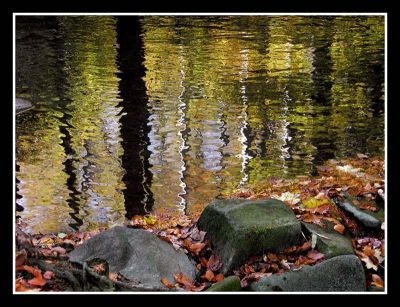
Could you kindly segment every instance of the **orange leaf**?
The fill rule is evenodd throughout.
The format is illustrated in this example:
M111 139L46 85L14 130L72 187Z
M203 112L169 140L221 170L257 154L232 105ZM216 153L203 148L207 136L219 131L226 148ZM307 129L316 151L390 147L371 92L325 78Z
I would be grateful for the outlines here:
M381 288L384 288L384 283L382 279L379 275L375 274L372 274L372 280L371 285L374 285Z
M362 203L359 207L360 209L367 210L374 212L377 212L378 210L379 209L374 206L367 203Z
M209 281L213 281L214 277L214 273L210 270L207 270L205 274L202 277L207 280Z
M185 241L184 239L184 246L190 251L196 255L200 255L199 254L204 247L205 247L205 243L197 243L193 244L193 243L186 239Z
M324 204L326 205L323 205L314 209L313 212L314 213L323 214L321 215L328 213L330 208L332 207L328 204Z
M170 289L174 287L174 285L169 282L168 279L164 278L161 278L161 282L168 288Z
M26 283L22 278L18 278L16 281L15 290L18 292L24 292L30 290L26 287Z
M181 272L174 275L174 278L176 281L177 282L185 287L185 289L189 290L193 288L192 281L186 276L182 273Z
M218 282L223 280L224 278L224 277L221 273L215 276L215 281Z
M342 224L337 224L334 226L334 230L340 233L340 234L344 234L345 228Z
M16 270L24 270L30 273L35 277L27 282L31 285L38 286L43 286L47 283L46 282L43 278L40 270L27 265L22 265L24 266L20 266L16 267Z

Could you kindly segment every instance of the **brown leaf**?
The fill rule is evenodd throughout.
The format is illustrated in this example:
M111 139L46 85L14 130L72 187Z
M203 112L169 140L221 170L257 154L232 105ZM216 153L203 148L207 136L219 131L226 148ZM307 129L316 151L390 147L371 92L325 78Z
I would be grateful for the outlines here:
M319 226L323 226L321 220L321 218L319 218L316 216L312 214L308 213L307 213L302 216L302 220L305 222L313 223L319 225Z
M184 242L184 246L190 251L196 255L200 255L199 254L204 247L205 247L205 243L194 243L194 244L189 240L185 239Z
M210 270L215 272L215 271L219 270L222 266L222 264L219 259L214 253L209 259L207 265L207 266Z
M35 286L43 286L47 283L46 282L43 278L40 270L33 267L26 265L22 265L24 266L20 266L16 267L16 270L23 270L28 272L34 276L34 278L28 281L28 284Z
M344 234L345 228L342 224L337 224L334 226L334 230L341 234Z
M47 279L52 279L54 276L54 272L50 271L46 271L43 275L44 278Z
M371 285L374 285L381 288L384 288L384 283L382 279L379 275L375 274L372 274L372 280Z
M326 205L323 205L314 209L312 212L314 213L323 214L321 215L328 213L330 208L332 207L328 204L324 204Z
M17 252L16 255L16 263L15 261L16 266L22 266L25 262L27 257L27 253L25 249L22 250Z
M307 257L314 260L319 260L324 258L324 254L321 253L317 251L313 250L312 250L307 253Z
M219 274L215 276L215 281L218 282L223 280L224 278L224 277L220 272Z
M211 282L212 280L213 282L215 275L214 277L214 273L210 270L207 270L205 274L201 277L204 279Z
M16 292L24 292L29 290L29 288L27 288L27 284L22 278L18 278L16 281L15 288Z
M59 254L66 254L66 250L63 248L59 246L55 246L57 247L54 247L50 250L53 252L55 252Z
M275 262L279 261L279 260L276 254L270 253L268 253L267 256L268 260L271 260L269 261Z
M168 288L170 289L174 287L174 285L168 281L169 280L165 278L161 278L161 282Z
M377 212L379 209L376 207L367 203L362 203L359 207L360 209L367 210L374 212Z
M186 276L182 273L181 272L174 275L174 280L185 287L185 289L189 290L193 288L193 281L191 280Z
M308 250L311 249L311 243L307 241L306 242L296 250L299 252L303 252Z

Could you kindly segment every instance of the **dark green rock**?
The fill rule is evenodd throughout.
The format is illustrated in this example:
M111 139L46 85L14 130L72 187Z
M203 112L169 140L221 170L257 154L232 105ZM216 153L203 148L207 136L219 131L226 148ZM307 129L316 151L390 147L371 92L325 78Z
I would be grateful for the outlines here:
M345 236L340 234L334 230L328 227L324 228L314 224L302 222L302 226L305 233L309 235L315 234L317 239L315 248L325 255L325 260L336 256L343 255L350 255L354 254L354 250L352 244L351 239Z
M101 233L88 240L74 250L69 255L69 261L82 264L84 261L88 261L94 258L98 258L106 260L109 264L110 272L118 272L127 278L148 289L152 289L155 291L169 291L161 282L161 278L165 278L174 284L174 279L173 275L180 272L192 279L195 279L195 268L184 252L175 250L172 245L160 239L156 236L148 232L143 230L117 226Z
M313 266L303 266L299 271L288 271L280 275L274 275L267 277L261 278L257 281L250 284L249 291L270 292L278 291L289 292L357 292L366 291L366 283L364 270L360 260L354 255L342 255L327 260Z
M216 253L219 257L223 265L221 270L223 274L229 273L234 268L244 263L250 256L263 253L267 251L277 252L300 242L301 237L301 227L299 222L290 208L282 202L278 200L259 200L255 201L239 199L227 199L225 200L215 200L206 207L199 219L198 224L199 228L206 231L214 246Z
M205 291L214 292L230 292L241 291L240 278L236 276L229 276L223 280L214 284L208 289Z

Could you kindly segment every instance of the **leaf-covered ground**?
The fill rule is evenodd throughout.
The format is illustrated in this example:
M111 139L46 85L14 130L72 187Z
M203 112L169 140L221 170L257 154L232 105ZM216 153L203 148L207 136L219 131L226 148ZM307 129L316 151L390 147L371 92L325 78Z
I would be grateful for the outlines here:
M324 226L324 220L333 223L336 231L341 234L351 235L355 253L361 260L365 267L368 287L374 286L380 288L384 287L385 238L384 233L385 222L382 225L382 229L376 230L365 229L357 220L340 209L335 203L348 196L352 197L362 210L374 212L385 206L385 179L384 160L377 158L371 158L359 153L355 158L341 161L331 160L318 168L319 175L313 177L299 176L290 180L282 179L270 179L261 184L223 197L250 199L274 198L282 200L292 209L299 220ZM195 212L188 216L184 215L176 216L164 211L156 211L147 216L134 216L127 226L144 229L155 234L162 239L170 243L177 249L181 249L196 261L199 272L195 280L191 280L180 272L176 272L174 284L164 278L161 282L169 288L178 288L185 291L203 291L214 283L225 279L220 270L222 265L213 251L212 243L208 240L205 232L198 229L195 224L202 211ZM22 230L23 222L17 219L16 291L60 291L71 290L66 281L61 277L50 270L42 270L29 261L34 257L41 259L54 267L61 266L67 259L67 253L103 229L88 233L78 232L28 236ZM272 253L250 257L246 263L233 273L240 277L242 287L246 287L248 283L261 277L281 273L287 270L298 270L303 265L313 265L324 260L324 255L316 249L313 238L305 236L301 245L291 247L278 254ZM112 280L120 281L121 276L111 271L108 276Z

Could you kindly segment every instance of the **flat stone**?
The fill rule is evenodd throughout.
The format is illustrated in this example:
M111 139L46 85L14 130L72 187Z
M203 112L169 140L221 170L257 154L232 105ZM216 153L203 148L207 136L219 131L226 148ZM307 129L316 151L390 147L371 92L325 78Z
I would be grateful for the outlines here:
M241 291L241 289L240 278L236 276L231 276L227 277L223 280L214 284L209 288L205 291L212 292L232 292Z
M249 291L268 292L280 291L289 292L359 292L366 291L366 283L364 270L360 260L354 255L342 255L327 260L313 266L303 266L299 271L288 271L280 275L275 274L268 277L263 277L249 285Z
M16 98L15 101L16 114L19 114L23 112L28 110L33 107L31 102L24 99L18 98Z
M118 272L127 278L146 288L156 291L166 291L170 290L161 283L161 278L167 278L173 285L174 281L173 275L181 272L189 278L194 279L196 271L194 266L183 251L175 250L172 245L160 239L156 236L146 231L139 229L133 229L120 226L116 226L97 235L85 242L70 253L69 254L69 261L82 264L84 262L96 258L100 258L107 261L110 268L110 272Z
M342 202L337 203L342 209L351 214L358 220L366 227L373 228L380 228L381 226L381 221L371 212L367 212L366 210L362 210L357 207L354 203L347 199Z
M310 235L315 234L317 239L315 248L325 255L325 259L327 259L341 255L354 255L354 250L352 244L351 239L339 233L332 229L327 225L325 229L315 224L302 222L302 225L304 232Z
M302 237L301 232L301 225L290 208L281 201L272 199L262 200L224 199L226 200L216 200L211 203L205 208L198 221L198 228L206 231L214 246L216 254L218 255L223 265L221 272L224 274L231 272L234 268L241 265L252 255L259 255L267 251L278 252L290 246L298 244Z

